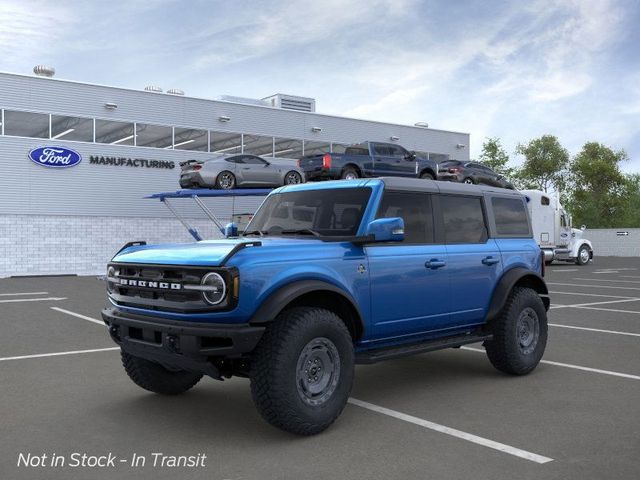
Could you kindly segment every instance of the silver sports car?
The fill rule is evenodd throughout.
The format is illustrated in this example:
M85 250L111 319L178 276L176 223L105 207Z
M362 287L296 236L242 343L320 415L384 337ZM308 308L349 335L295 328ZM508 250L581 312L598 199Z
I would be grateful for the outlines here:
M274 187L305 182L304 173L297 165L294 159L270 158L266 159L258 156L246 154L237 154L235 155L222 155L209 160L202 161L190 160L180 164L181 168L180 183L181 188L207 188L230 189L238 187Z

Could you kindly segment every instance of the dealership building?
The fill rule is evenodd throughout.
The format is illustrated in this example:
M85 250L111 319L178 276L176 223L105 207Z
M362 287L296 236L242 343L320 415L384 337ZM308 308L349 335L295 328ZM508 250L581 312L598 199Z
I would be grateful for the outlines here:
M316 113L314 99L280 94L258 100L223 96L215 100L191 97L176 89L165 92L156 87L135 90L55 79L49 67L35 67L36 75L0 74L0 277L28 275L83 274L103 274L107 260L127 241L142 240L152 243L193 241L183 226L160 201L143 198L153 193L177 190L181 162L192 159L205 160L219 154L248 153L294 160L308 154L344 151L345 146L367 140L396 143L440 161L447 158L469 160L469 134L431 129L424 124L409 126L354 119ZM232 199L208 199L205 204L225 222L234 214L253 213L261 201L261 197L239 197ZM179 213L200 230L205 238L220 237L215 227L191 201L175 201ZM60 150L73 152L72 166L61 168L46 166L32 159L34 150L40 157L54 154Z

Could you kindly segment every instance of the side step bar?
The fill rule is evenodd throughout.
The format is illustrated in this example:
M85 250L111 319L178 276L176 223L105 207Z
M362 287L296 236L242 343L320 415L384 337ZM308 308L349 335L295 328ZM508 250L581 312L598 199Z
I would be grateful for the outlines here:
M388 347L360 352L356 353L355 360L356 364L371 364L386 360L439 350L449 348L453 348L468 344L481 342L492 339L492 335L488 334L469 334L428 340L423 342L407 345Z

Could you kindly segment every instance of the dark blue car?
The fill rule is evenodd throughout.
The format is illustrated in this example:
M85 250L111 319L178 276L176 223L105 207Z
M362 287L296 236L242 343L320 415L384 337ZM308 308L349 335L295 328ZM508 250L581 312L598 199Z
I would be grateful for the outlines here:
M275 426L299 434L315 434L325 429L339 416L350 394L356 363L368 363L483 341L490 361L499 370L520 376L534 370L545 351L549 300L543 276L544 260L534 239L524 197L517 192L497 188L411 179L384 178L297 185L279 188L268 195L241 237L184 244L130 246L117 254L108 267L107 285L111 307L102 312L112 338L121 347L124 367L131 379L142 388L161 394L179 394L193 387L204 375L217 379L234 376L249 377L255 404L264 418Z
M429 179L437 179L438 171L438 164L433 160L409 151L397 144L377 142L365 142L347 147L344 154L329 153L306 156L298 160L299 167L303 170L307 181L338 179L346 179L351 180L360 178L390 176Z

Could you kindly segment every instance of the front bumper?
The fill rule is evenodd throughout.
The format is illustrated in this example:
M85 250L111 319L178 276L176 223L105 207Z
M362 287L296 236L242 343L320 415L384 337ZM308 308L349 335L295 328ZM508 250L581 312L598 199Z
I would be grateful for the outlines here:
M223 358L239 358L244 354L253 351L263 335L265 327L242 324L221 324L199 323L169 320L123 312L116 308L112 307L102 310L102 317L113 340L127 353L174 368L206 374L215 378L221 378L220 372L211 360Z

